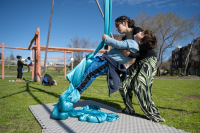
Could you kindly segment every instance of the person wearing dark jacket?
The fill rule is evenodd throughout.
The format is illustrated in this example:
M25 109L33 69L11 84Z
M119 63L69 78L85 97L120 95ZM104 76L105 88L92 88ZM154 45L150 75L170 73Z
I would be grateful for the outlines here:
M16 81L21 81L21 80L23 73L23 66L27 66L27 64L25 64L21 61L22 57L23 56L17 56L18 61L17 64L17 77Z
M150 47L145 46L145 43L139 45L140 50L138 52L134 53L128 50L121 50L121 51L123 55L132 58L136 58L136 62L129 67L128 66L127 73L127 78L123 81L121 81L119 91L122 97L123 101L125 105L125 108L121 110L118 110L117 113L123 113L135 115L135 111L132 105L132 98L133 96L132 91L133 91L137 99L142 110L146 116L150 121L156 122L160 122L160 121L164 122L166 120L162 117L161 117L157 107L155 105L152 98L152 88L153 78L156 72L157 68L157 59L154 51L153 49L157 46L155 45L147 45ZM136 34L140 31L143 31L143 29L137 27L133 28L132 32L127 34L125 31L128 31L124 25L121 29L116 30L120 33L125 33L126 35L122 40L130 39L134 39L132 36ZM126 16L122 16L118 18L116 22L116 28L118 25L117 23L120 23L128 21L129 23L130 19ZM155 44L157 43L156 41Z

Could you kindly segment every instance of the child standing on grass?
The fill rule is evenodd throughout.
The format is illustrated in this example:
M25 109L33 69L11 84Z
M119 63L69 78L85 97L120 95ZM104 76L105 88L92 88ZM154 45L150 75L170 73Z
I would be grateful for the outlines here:
M27 64L25 64L21 61L22 57L23 56L17 56L18 61L17 64L17 68L18 66L17 71L17 77L16 81L21 81L21 80L23 73L23 66L27 66Z
M153 34L151 31L147 31L141 32L141 31L134 35L134 40L130 39L125 40L123 41L119 41L115 40L104 34L102 38L105 44L106 44L113 47L108 53L106 53L99 57L94 58L92 63L91 64L87 69L84 74L81 83L75 88L81 93L88 88L95 78L100 75L104 73L108 73L107 80L107 82L109 90L109 95L119 89L120 80L124 80L126 77L126 69L123 65L128 62L133 59L132 58L124 56L120 50L121 49L125 49L129 50L134 53L139 51L139 45L143 44L145 47L152 48L156 46L156 38L151 36ZM120 74L122 74L121 78Z
M30 66L34 65L33 64L33 63L30 57L26 58L28 59L30 63L27 65L28 68L28 72L30 72Z

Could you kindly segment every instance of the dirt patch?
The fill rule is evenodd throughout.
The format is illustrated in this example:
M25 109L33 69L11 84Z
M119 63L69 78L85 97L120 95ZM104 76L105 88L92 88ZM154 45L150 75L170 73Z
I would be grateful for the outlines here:
M51 70L56 70L56 68L54 67L51 67L47 69ZM65 68L61 69L64 70L64 69ZM60 67L59 66L59 68L60 68Z
M55 70L55 68L51 67L47 69L51 70Z
M200 100L200 96L188 96L183 99L191 99Z

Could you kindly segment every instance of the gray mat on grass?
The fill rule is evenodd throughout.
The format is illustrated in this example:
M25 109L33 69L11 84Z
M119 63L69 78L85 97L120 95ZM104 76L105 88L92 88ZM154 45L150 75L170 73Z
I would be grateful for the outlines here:
M74 118L70 117L68 119L62 120L57 120L52 117L51 113L56 103L49 103L51 104L47 104L33 105L29 106L30 111L32 112L38 122L39 122L42 127L42 132L45 133L60 133L64 132L73 133L185 133L185 131L164 125L162 125L159 123L155 123L147 121L147 119L142 118L135 116L119 113L119 119L113 122L108 122L106 121L102 123L94 123L84 122L78 121L78 118ZM78 102L74 104L74 108L77 110L84 106L89 105L96 105L100 107L102 112L113 113L118 110L117 109L94 101L88 100L84 100L86 101L78 101Z

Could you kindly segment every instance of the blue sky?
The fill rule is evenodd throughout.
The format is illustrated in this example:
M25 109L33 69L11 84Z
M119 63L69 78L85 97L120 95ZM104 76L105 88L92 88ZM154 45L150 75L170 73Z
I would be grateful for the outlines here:
M0 43L4 42L6 46L28 48L30 42L33 37L37 27L40 27L40 31L41 33L40 38L41 46L46 46L51 8L51 4L52 0L0 0ZM67 45L71 43L70 39L74 38L75 36L79 36L81 38L91 39L92 42L101 42L101 38L104 32L104 23L102 17L95 1L96 0L55 0L52 20L51 31L50 35L49 46L60 47L67 47ZM111 30L113 34L118 34L114 26L114 22L116 18L122 15L126 15L132 19L138 14L142 12L146 12L150 15L154 15L160 12L168 12L170 11L181 15L186 18L188 18L192 15L197 15L200 11L200 0L113 0L112 23L112 28ZM9 56L11 52L15 55L14 56L20 55L24 58L30 56L30 51L22 50L9 49L5 49L5 56ZM48 57L54 57L63 58L64 54L62 53L48 52ZM99 0L100 5L103 10L103 0ZM41 52L41 57L45 57L45 52ZM71 54L67 54L68 60L71 56ZM181 45L187 45L185 44L178 44ZM0 47L0 53L2 50Z

